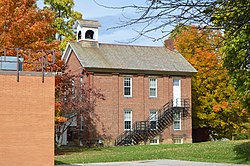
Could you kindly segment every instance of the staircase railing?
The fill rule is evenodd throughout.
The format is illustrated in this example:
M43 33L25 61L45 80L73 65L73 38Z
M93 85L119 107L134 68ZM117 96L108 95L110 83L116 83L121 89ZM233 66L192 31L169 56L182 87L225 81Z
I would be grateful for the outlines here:
M137 121L132 125L132 129L124 132L118 136L115 142L116 145L124 145L137 144L142 141L146 141L150 138L152 138L158 135L162 132L173 123L173 115L174 111L180 111L180 110L184 112L183 116L187 116L187 111L190 107L190 99L185 99L181 99L171 100L162 107L158 112L158 116L156 124L156 128L151 128L150 123L150 117L149 117L144 121Z

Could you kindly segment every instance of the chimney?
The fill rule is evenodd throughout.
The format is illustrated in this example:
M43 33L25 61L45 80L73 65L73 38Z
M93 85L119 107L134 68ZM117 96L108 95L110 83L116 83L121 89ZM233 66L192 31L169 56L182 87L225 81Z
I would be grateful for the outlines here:
M164 41L164 44L166 48L172 51L175 49L174 46L174 40L172 39L168 39Z

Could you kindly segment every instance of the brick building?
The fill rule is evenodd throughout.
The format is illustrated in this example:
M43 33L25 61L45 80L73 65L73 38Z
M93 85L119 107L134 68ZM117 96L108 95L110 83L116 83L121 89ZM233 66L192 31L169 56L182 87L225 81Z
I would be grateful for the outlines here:
M0 119L1 123L0 128L0 166L35 166L54 166L54 104L55 82L55 78L51 73L44 77L46 82L42 83L42 74L34 72L19 72L19 82L17 82L16 71L0 71Z
M53 73L41 72L34 72L23 71L24 58L19 53L18 49L0 49L0 119L1 123L0 128L0 166L54 166L54 120L55 112L54 114L55 91L55 78ZM9 51L11 53L12 56L8 55ZM16 56L12 55L15 52Z
M77 20L77 41L68 43L64 54L62 58L68 66L71 71L75 73L82 73L83 79L91 87L101 89L101 93L105 95L105 100L99 100L94 110L95 114L90 116L96 120L95 129L86 128L81 131L87 133L85 137L81 138L81 143L89 143L100 139L104 140L104 144L114 144L118 145L131 144L137 144L142 142L153 143L192 143L191 100L191 75L197 71L185 60L185 58L176 51L170 48L128 45L106 44L98 42L98 29L100 26L99 22L92 20ZM70 142L65 140L65 144Z

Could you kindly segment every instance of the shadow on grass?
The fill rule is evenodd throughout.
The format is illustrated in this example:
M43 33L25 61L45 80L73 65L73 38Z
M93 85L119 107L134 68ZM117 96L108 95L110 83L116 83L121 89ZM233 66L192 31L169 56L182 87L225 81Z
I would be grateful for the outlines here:
M246 142L244 142L240 144L235 146L234 149L234 150L237 154L236 160L238 160L240 164L241 163L250 163L250 141Z
M54 165L62 165L67 164L69 163L65 163L57 160L54 160Z

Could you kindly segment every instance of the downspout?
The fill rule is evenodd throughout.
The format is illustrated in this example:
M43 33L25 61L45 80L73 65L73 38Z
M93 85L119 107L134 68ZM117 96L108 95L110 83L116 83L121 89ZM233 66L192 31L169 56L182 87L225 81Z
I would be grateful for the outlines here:
M120 80L119 75L118 73L118 136L119 136L119 132L120 124L119 123L120 123L119 119L120 115L119 102L120 97L119 94L120 96L119 87L119 78Z
M89 148L90 146L90 81L91 83L90 79L90 75L87 71L88 79L88 138Z
M86 75L88 78L88 111L86 112L87 120L87 131L88 129L87 133L87 137L88 141L87 139L88 145L90 148L90 127L89 129L90 125L90 84L91 86L90 82L91 83L90 79L90 75L88 71L87 71L85 67L83 69L83 73L86 73Z

